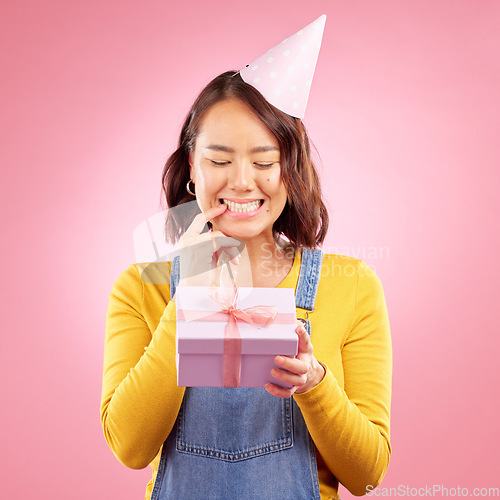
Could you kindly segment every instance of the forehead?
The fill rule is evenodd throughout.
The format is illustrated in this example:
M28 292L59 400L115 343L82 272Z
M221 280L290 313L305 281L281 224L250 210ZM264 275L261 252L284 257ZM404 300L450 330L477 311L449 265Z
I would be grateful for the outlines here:
M211 106L206 112L201 121L197 141L197 146L205 146L208 144L219 144L235 148L248 148L252 149L256 147L269 146L279 147L278 141L272 132L250 108L244 102L234 99L228 99L217 103Z

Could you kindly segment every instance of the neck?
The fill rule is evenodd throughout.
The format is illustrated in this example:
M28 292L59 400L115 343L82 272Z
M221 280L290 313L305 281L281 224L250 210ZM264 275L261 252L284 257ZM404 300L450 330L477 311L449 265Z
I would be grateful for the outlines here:
M287 246L285 241L276 242L272 234L267 236L259 238L253 238L249 240L245 240L245 246L251 270L253 286L277 286L287 275L293 264L294 253L292 246Z
M270 257L270 252L274 251L277 245L273 239L266 238L264 239L255 239L245 240L245 247L247 251L250 262L252 266L257 265Z

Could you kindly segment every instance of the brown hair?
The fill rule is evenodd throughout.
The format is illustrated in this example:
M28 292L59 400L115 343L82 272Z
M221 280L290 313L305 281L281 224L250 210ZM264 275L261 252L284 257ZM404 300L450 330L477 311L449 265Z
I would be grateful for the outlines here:
M270 104L257 89L243 81L239 73L228 71L214 78L202 91L194 103L183 125L177 149L166 162L162 175L162 183L168 207L172 208L195 200L185 189L190 177L188 156L193 152L204 113L214 104L225 99L238 99L250 107L275 136L279 144L280 152L281 176L289 198L282 212L273 225L274 239L283 234L295 248L301 246L312 248L322 243L326 235L329 219L327 211L322 199L318 175L310 155L310 143L302 121L279 110ZM199 209L192 203L186 206L186 211L170 211L166 223L166 235L171 242L175 242L186 230Z

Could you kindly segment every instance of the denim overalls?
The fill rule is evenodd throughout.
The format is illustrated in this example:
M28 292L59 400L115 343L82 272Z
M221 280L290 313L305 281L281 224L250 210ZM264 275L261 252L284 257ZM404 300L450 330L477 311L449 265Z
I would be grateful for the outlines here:
M320 499L315 449L300 410L293 397L286 399L273 396L263 388L232 388L190 387L185 390L183 401L175 424L163 447L151 500L218 499L239 499L279 500ZM313 310L320 274L323 255L320 249L303 249L301 266L296 293L296 306L309 311ZM179 280L179 264L178 257L172 262L171 275L171 297ZM310 322L306 321L305 326L310 335Z

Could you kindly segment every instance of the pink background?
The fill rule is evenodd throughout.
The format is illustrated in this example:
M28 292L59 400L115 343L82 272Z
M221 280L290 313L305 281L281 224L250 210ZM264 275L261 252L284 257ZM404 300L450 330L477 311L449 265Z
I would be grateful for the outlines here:
M321 175L332 222L325 249L363 258L374 267L383 283L391 321L394 355L391 464L382 487L440 485L449 488L499 487L498 372L499 332L496 314L499 296L498 184L500 112L500 2L455 0L377 0L217 2L168 3L164 1L122 2L108 0L77 2L11 0L1 5L1 116L3 311L1 362L1 498L142 499L151 470L132 471L120 464L104 442L99 417L105 313L113 280L134 260L132 232L140 222L159 211L161 169L176 143L182 120L195 96L210 79L222 71L240 67L325 12L329 18L304 123L322 157ZM342 499L352 497L341 488Z

